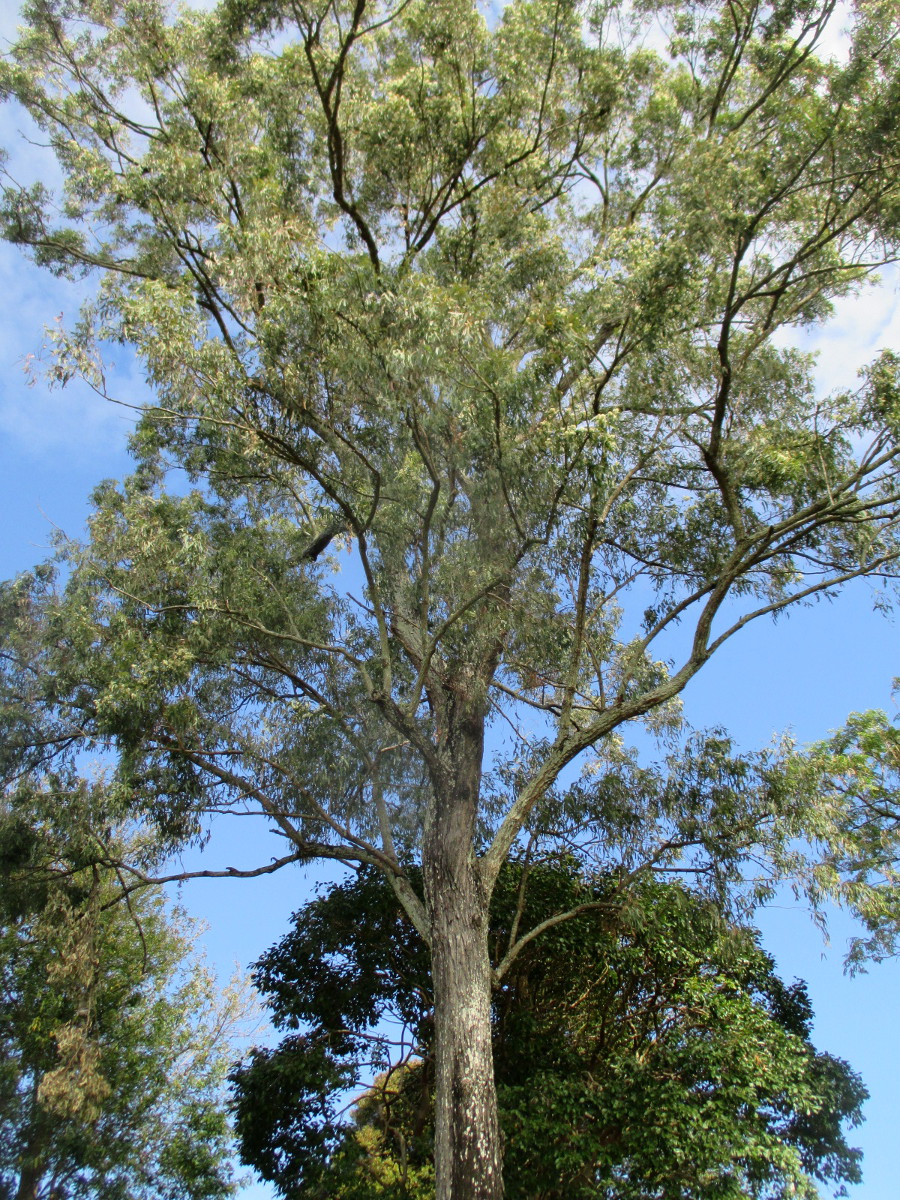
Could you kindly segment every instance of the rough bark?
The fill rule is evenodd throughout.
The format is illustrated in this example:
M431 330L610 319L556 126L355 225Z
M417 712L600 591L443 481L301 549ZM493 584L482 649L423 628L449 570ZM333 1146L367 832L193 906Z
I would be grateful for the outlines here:
M483 753L483 718L474 714L460 722L452 733L449 760L453 765L449 784L437 800L425 841L424 880L431 932L432 970L435 1001L435 1146L436 1200L501 1200L503 1193L501 1150L493 1070L490 1011L491 981L487 939L488 901L472 846Z

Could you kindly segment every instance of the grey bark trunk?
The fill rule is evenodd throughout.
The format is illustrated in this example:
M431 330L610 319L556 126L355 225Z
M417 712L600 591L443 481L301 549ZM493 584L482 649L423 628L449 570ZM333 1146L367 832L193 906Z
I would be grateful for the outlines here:
M39 1188L44 1174L42 1165L39 1160L41 1138L30 1138L22 1156L16 1193L16 1200L37 1200L39 1193Z
M424 883L432 938L432 970L435 1004L435 1150L436 1200L503 1200L502 1161L493 1068L490 1015L491 983L488 949L488 905L473 848L483 748L483 720L476 717L453 730L451 752L453 784L438 800L424 846Z
M435 1003L436 1108L435 1113L436 1200L500 1200L503 1194L499 1132L493 1070L490 1012L490 971L486 940L486 917L471 889L455 881L435 893L436 910L432 924L432 966Z

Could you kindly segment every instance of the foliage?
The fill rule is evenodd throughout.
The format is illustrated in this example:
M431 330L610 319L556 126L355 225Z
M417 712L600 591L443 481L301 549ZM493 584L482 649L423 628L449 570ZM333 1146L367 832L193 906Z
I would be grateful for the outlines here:
M183 915L166 911L159 893L142 891L123 898L120 878L101 861L103 854L124 854L107 830L107 846L91 838L75 816L92 790L94 810L102 804L102 787L58 778L20 787L4 798L0 812L0 978L4 1003L0 1038L0 1195L38 1200L211 1200L232 1195L236 1186L229 1160L230 1131L225 1112L223 1086L241 1003L236 993L223 996L193 949L194 930Z
M770 341L776 330L814 321L891 252L897 181L890 164L896 115L891 3L865 6L847 65L815 58L832 3L732 6L636 4L633 21L662 19L671 36L668 57L617 39L628 18L613 5L510 4L492 26L464 2L312 9L230 2L210 13L171 13L149 0L39 0L3 70L3 85L45 130L64 167L61 227L43 209L44 190L7 188L7 234L59 270L97 269L101 291L77 328L58 334L54 372L91 372L104 337L134 346L160 399L138 425L135 476L97 489L89 548L65 547L70 574L61 593L45 571L6 598L15 664L12 753L37 753L28 721L41 710L43 752L81 742L118 749L122 789L174 839L198 835L208 806L258 806L305 856L343 854L382 864L393 876L455 772L456 709L479 724L501 711L519 732L506 758L516 786L479 798L499 837L485 860L486 882L564 769L629 721L676 722L680 688L745 621L824 593L857 573L891 575L895 554L895 357L882 354L855 395L814 396L807 359ZM183 495L162 490L167 467L184 467L197 486ZM326 551L348 549L336 576Z
M900 833L900 731L881 710L851 714L845 726L792 760L790 770L808 792L818 794L817 819L809 825L809 834L819 838L824 849L812 871L812 893L844 895L868 928L869 937L854 939L848 960L851 968L860 969L866 961L880 959L898 952L898 869L897 840Z
M486 935L489 896L511 849L604 846L634 871L678 868L682 842L717 854L696 813L717 806L716 771L635 811L610 775L637 776L622 739L641 720L659 737L678 732L682 689L748 623L796 610L862 575L897 580L900 359L885 349L851 392L817 394L810 361L790 340L898 254L899 0L856 5L846 61L819 54L835 0L585 0L516 0L488 16L471 0L225 0L209 13L167 8L162 0L28 0L22 32L0 68L0 91L23 105L58 159L62 188L7 181L2 231L51 270L98 280L79 321L53 332L50 375L61 384L79 373L104 393L107 344L130 346L154 391L134 434L135 473L97 488L87 545L63 543L58 576L46 567L4 590L4 766L10 775L73 761L87 747L113 756L113 803L167 848L206 837L211 813L257 814L282 840L256 871L328 856L382 869L432 955L437 1037L437 1189L497 1200L499 1153L491 1085ZM854 868L854 823L835 808L850 759L838 752L828 803L810 805L809 772L791 771L808 828L797 826L784 783L753 790L763 833L739 813L746 852L789 867L792 838L806 836L821 854L802 882L887 915ZM878 848L874 874L889 893L896 824L872 807L865 846ZM721 808L726 877L740 872ZM406 865L423 865L421 896ZM483 774L486 738L497 761Z
M859 1181L859 1152L849 1149L841 1126L856 1123L865 1091L849 1067L810 1045L811 1009L803 984L784 985L751 930L725 923L713 905L677 884L642 883L616 903L616 879L604 876L589 885L571 861L537 867L514 864L503 871L494 894L490 938L495 963L515 939L514 921L536 925L556 912L592 902L595 906L528 943L493 994L494 1055L505 1144L506 1194L513 1200L595 1197L725 1198L818 1195L812 1181ZM294 914L291 932L257 963L256 979L285 1038L275 1048L256 1051L233 1075L242 1154L288 1198L339 1196L351 1200L433 1196L429 1148L433 1121L433 1028L427 955L381 877L367 872L332 889ZM341 1104L373 1071L382 1071L345 1120Z

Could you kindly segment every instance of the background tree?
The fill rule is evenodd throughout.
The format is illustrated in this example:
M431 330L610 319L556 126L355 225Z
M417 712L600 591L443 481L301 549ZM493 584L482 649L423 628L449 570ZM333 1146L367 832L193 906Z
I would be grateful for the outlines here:
M121 879L98 859L98 842L82 819L89 808L95 821L105 805L103 789L80 780L55 778L20 786L0 803L0 982L4 1004L0 1024L0 1196L15 1200L219 1200L236 1192L224 1091L225 1075L236 1051L234 1038L247 1011L237 993L222 994L192 947L195 932L183 916L167 911L158 892L143 890L123 900ZM108 830L99 854L119 857L128 849L109 840Z
M121 811L145 817L167 845L202 836L211 811L257 812L285 842L257 871L319 856L372 865L383 871L431 953L435 1003L437 1197L496 1200L502 1189L490 1032L489 898L509 852L536 833L632 851L647 841L624 793L595 831L594 776L628 722L674 723L679 693L722 644L747 624L825 595L859 575L894 579L898 550L898 359L886 351L851 395L817 396L807 359L774 335L828 316L831 303L895 256L898 206L897 3L860 4L846 63L816 57L834 0L755 2L519 0L488 21L469 0L227 1L211 13L168 13L157 0L32 0L0 83L37 121L62 166L62 195L9 181L4 231L53 270L98 273L96 299L73 329L58 329L52 371L61 382L80 371L103 390L103 340L133 346L156 393L135 434L136 474L97 490L89 547L70 546L64 582L21 582L9 603L7 707L14 770L86 744L115 750ZM677 863L684 836L651 806L654 866ZM483 774L488 734L501 760L495 777ZM406 868L422 859L421 898ZM647 48L646 31L663 31L660 53Z
M848 1147L842 1126L857 1123L865 1090L848 1066L810 1044L811 1009L802 984L782 984L751 930L730 924L707 899L674 883L641 882L623 898L615 876L587 882L574 862L528 868L512 863L502 872L493 896L489 936L495 961L501 958L518 921L533 925L580 905L582 913L527 944L493 995L493 1036L507 1195L525 1200L641 1198L819 1196L814 1182L859 1182L859 1153ZM434 1196L430 1143L433 1135L434 1027L428 956L382 877L370 871L312 901L294 915L291 932L258 961L255 977L285 1038L273 1049L258 1049L233 1076L242 1155L288 1198L341 1197L347 1200ZM347 1117L346 1097L374 1071L382 1072Z
M806 787L820 796L819 810L828 810L833 823L823 838L821 859L813 868L811 879L814 891L818 883L822 892L834 891L836 880L841 879L840 891L848 898L868 929L868 936L854 938L847 961L854 970L866 962L898 954L898 908L896 839L900 826L900 732L883 711L852 713L845 726L794 759L793 769L807 776ZM822 828L810 827L813 836L822 835Z

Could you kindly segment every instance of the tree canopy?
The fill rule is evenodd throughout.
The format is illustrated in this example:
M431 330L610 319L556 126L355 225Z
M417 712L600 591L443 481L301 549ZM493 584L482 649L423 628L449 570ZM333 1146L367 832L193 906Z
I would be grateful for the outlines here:
M491 1063L487 918L490 895L512 848L599 845L649 869L675 868L684 849L683 812L594 785L616 763L629 722L674 731L683 688L745 624L796 609L858 577L897 578L899 358L887 349L867 368L856 391L821 395L791 337L897 256L899 4L886 0L857 5L845 61L818 54L835 0L594 0L516 0L495 11L465 0L226 0L211 11L170 10L159 0L29 0L20 36L1 67L0 89L24 106L57 156L63 185L7 181L2 231L54 272L95 275L96 293L76 324L55 330L51 375L61 383L80 373L105 392L104 347L132 347L154 391L134 433L135 474L98 487L87 545L68 544L57 583L45 571L9 591L5 695L12 772L97 746L116 754L114 795L171 846L204 836L211 812L257 812L280 836L279 850L255 870L323 856L382 869L431 954L435 1001L437 1196L497 1200L503 1191ZM813 817L811 836L853 833L839 806L855 804L853 775L841 775ZM892 884L893 824L867 808L878 863L851 896L871 901L870 878ZM839 891L852 848L841 839L818 886ZM407 868L423 865L421 897Z
M736 1198L818 1195L814 1182L859 1182L858 1152L848 1147L842 1125L857 1122L865 1090L848 1066L810 1044L811 1008L802 984L784 985L750 929L735 927L708 901L678 884L639 883L621 905L613 877L587 884L572 861L529 868L520 863L505 868L494 892L489 937L495 963L515 939L514 922L532 925L581 904L585 911L529 943L493 995L493 1037L507 1196L521 1200ZM255 979L284 1038L275 1048L258 1050L235 1072L237 1121L243 1156L289 1200L434 1196L430 1154L433 1133L434 1025L428 955L382 877L371 872L330 890L294 914L291 931L256 963ZM348 1115L346 1097L381 1072Z
M236 1191L224 1086L243 1012L237 994L223 995L193 948L195 932L183 916L167 911L160 895L145 890L123 899L121 877L98 864L97 846L84 819L85 808L103 809L102 787L59 776L20 786L0 800L0 984L4 1007L0 1023L0 1195L6 1200L224 1200ZM111 858L128 852L107 833L102 854Z

